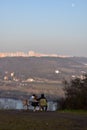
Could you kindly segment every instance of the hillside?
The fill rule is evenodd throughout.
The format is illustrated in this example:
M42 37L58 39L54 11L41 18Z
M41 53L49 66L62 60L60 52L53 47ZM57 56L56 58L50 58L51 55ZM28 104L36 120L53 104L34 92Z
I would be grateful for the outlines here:
M71 58L63 58L41 57L40 58L36 57L22 58L24 57L16 57L10 58L12 57L8 57L6 58L1 58L0 61L0 73L3 75L5 71L12 72L16 72L14 73L20 76L24 76L26 78L32 77L36 77L51 79L56 79L60 76L56 75L58 76L55 75L55 70L59 70L61 74L62 77L64 78L73 74L80 74L82 70L87 72L86 66L84 65L80 62L79 63L79 59Z
M37 93L38 94L43 92L48 95L60 96L64 95L63 94L62 85L63 87L62 81L65 79L70 80L74 74L74 76L80 76L84 73L87 73L87 67L84 63L84 60L81 58L80 60L78 57L64 58L44 57L12 57L7 57L3 58L0 58L0 96L13 96L14 94L14 97L17 96L25 95L33 93ZM34 82L28 82L27 79L34 79ZM12 78L11 73L14 73L14 75ZM87 59L87 58L85 58L85 64ZM5 78L8 77L8 79ZM18 80L13 80L16 79Z

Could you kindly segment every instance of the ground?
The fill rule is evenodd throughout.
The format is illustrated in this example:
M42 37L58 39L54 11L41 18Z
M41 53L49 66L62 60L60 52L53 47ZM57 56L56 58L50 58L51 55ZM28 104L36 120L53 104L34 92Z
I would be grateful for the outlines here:
M61 111L53 112L38 112L26 111L20 110L22 111L5 110L0 110L0 130L87 130L87 111L86 113L82 112L83 113L75 112L62 112L64 111L60 112Z

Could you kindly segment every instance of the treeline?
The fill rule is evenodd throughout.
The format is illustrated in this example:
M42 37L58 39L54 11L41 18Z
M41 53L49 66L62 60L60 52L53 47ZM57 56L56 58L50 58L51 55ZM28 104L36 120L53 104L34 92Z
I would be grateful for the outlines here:
M70 82L64 81L63 84L64 84L65 98L62 98L59 103L60 103L60 108L63 109L87 109L87 75L85 75L83 79L78 78L74 79L73 78Z

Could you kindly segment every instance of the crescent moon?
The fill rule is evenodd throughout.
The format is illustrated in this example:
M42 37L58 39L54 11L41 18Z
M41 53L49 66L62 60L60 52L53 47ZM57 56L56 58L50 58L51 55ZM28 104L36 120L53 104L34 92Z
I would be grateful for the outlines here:
M76 4L72 3L72 7L75 7L75 5Z

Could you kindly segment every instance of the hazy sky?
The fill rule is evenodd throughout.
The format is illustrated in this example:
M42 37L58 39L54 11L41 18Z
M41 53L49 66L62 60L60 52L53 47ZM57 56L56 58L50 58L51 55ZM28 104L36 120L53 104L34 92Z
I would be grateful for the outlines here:
M11 52L22 51L27 52L31 50L42 53L53 53L65 55L83 56L87 56L87 0L0 0L0 52Z

